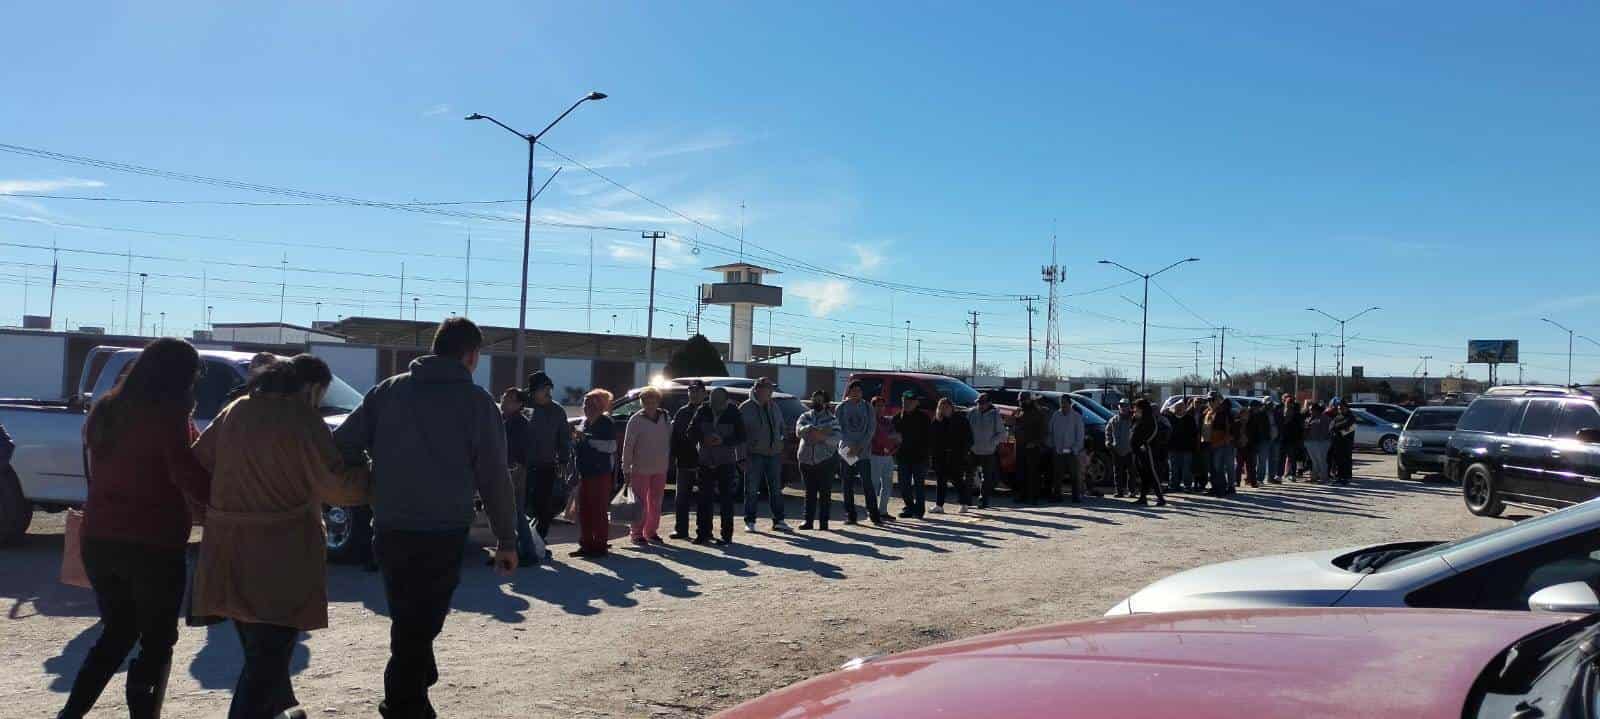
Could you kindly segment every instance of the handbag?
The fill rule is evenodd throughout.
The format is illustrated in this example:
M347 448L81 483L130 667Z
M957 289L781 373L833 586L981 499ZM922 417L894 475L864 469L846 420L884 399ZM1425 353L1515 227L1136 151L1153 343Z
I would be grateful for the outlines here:
M637 521L639 517L639 504L631 489L631 484L625 484L612 498L609 508L611 521L631 523Z
M65 534L60 572L60 583L82 588L92 588L82 558L82 527L85 515L82 510L72 509L67 511Z

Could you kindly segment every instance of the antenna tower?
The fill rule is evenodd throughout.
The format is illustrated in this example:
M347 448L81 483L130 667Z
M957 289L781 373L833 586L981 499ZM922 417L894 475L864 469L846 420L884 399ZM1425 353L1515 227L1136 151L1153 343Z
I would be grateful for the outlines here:
M1045 350L1043 368L1043 374L1057 377L1061 376L1060 356L1061 352L1060 309L1058 287L1066 278L1065 267L1056 263L1056 239L1053 234L1052 241L1051 264L1041 268L1041 277L1048 287L1048 303Z

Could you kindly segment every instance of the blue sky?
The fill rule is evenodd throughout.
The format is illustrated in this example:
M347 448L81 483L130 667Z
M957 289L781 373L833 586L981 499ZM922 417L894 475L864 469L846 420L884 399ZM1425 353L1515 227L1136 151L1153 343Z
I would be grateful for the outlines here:
M1464 358L1466 338L1520 338L1529 379L1563 380L1567 337L1538 319L1545 315L1600 340L1595 265L1600 256L1600 82L1599 7L1583 3L1105 4L1097 6L858 3L480 3L458 7L359 2L247 5L178 3L106 5L91 15L38 2L11 9L0 143L298 190L396 202L513 200L522 196L523 144L493 126L460 119L478 111L532 132L592 88L612 97L581 108L546 137L551 148L705 225L785 257L871 280L986 294L1044 294L1038 273L1056 233L1067 293L1084 293L1128 279L1100 257L1149 270L1191 254L1203 260L1165 274L1151 290L1151 376L1192 369L1196 340L1206 373L1214 326L1232 326L1225 360L1231 369L1294 361L1293 338L1327 337L1338 329L1306 306L1345 316L1375 304L1385 308L1352 324L1348 361L1373 373L1413 374L1426 353L1435 376ZM288 198L0 152L0 276L0 324L20 321L25 281L29 313L43 313L50 246L134 255L133 272L149 272L145 311L175 334L200 326L207 303L218 321L276 320L281 262L288 255L286 319L375 314L438 317L462 309L465 236L473 233L472 315L490 323L515 324L518 204L450 206L491 220L357 207L110 203L22 197L31 194L198 201L295 202ZM680 334L703 267L728 261L738 242L649 203L542 149L538 181L563 168L534 208L537 221L625 228L628 232L535 226L531 325L643 333L647 256L636 230L665 230L657 332ZM1021 370L1027 321L1021 302L915 295L788 265L784 309L757 317L758 341L800 344L809 363L836 363L840 334L855 335L855 365L903 364L907 318L927 360L966 363L966 311L980 311L980 359ZM1107 365L1138 374L1138 284L1065 299L1064 369L1078 375ZM127 260L113 255L63 251L57 318L122 328ZM1577 378L1600 377L1600 347L1578 340ZM594 312L585 314L590 236L594 242ZM726 310L707 310L705 332L725 337ZM1043 359L1044 313L1038 315L1036 362Z

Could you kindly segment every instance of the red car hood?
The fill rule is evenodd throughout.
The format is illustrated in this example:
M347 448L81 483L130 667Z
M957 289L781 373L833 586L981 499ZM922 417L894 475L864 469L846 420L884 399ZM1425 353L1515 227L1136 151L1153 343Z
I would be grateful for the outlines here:
M1391 717L1456 719L1461 716L1470 687L1484 667L1511 643L1541 628L1572 619L1550 614L1396 609L1297 609L1202 612L1122 617L1014 631L945 644L880 659L798 684L724 712L724 719L786 719L806 717L962 717L1000 719L1034 717L1208 718L1213 717Z

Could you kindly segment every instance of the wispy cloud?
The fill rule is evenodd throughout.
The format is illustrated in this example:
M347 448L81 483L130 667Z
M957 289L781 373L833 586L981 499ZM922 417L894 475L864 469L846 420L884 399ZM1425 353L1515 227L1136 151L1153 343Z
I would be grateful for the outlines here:
M70 177L51 179L0 179L0 205L9 205L34 214L31 219L37 221L49 221L44 218L69 219L66 215L52 211L39 201L13 195L30 193L45 194L74 189L87 189L104 187L105 183L101 181Z
M863 272L871 272L881 267L886 259L885 255L886 245L875 246L863 244L853 244L849 247L856 256L856 268Z
M633 168L665 159L726 149L744 144L747 140L731 132L710 130L691 137L674 139L646 138L623 139L612 142L610 149L590 159L577 156L579 160L596 169Z
M696 265L696 259L688 243L673 235L669 235L658 243L656 255L656 266L661 269L674 269ZM650 257L650 243L641 240L612 240L606 246L606 252L613 260L633 264L648 264Z
M824 280L822 281L803 281L789 285L786 290L789 295L807 300L811 315L818 318L826 318L841 310L848 309L857 302L851 285L841 280Z
M448 104L441 103L430 106L421 113L423 117L433 117L442 115L451 112L452 107Z

